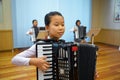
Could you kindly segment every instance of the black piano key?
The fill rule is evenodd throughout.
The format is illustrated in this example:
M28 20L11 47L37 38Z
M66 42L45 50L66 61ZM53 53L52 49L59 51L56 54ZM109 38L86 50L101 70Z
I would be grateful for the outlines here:
M43 51L52 51L52 49L43 49Z
M50 73L54 71L52 71L45 71L45 73Z
M53 80L53 78L46 78L43 80Z
M44 76L52 76L53 74L54 73L50 73L48 74L44 74Z
M52 60L47 60L47 62L52 62Z
M52 53L45 53L42 55L52 55Z
M52 56L47 56L47 58L52 58Z

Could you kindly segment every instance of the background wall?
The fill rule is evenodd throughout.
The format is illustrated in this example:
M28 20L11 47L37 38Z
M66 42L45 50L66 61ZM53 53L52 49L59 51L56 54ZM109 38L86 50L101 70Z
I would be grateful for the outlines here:
M120 43L120 39L119 35L120 31L120 23L117 23L113 22L114 12L114 8L115 0L79 0L69 1L69 2L66 0L53 0L52 2L48 0L28 0L2 0L2 13L0 19L1 19L0 28L1 32L0 33L4 34L3 32L9 31L8 34L6 34L5 38L0 38L2 41L7 41L5 40L3 39L7 39L8 35L11 34L12 36L12 32L14 32L13 34L14 38L11 36L10 40L6 40L11 44L14 44L14 48L21 47L27 47L32 45L31 41L29 40L29 36L26 36L25 34L26 32L32 25L31 21L34 19L38 19L39 25L40 26L44 26L44 15L50 11L54 11L56 10L61 12L65 18L66 31L63 37L62 38L68 41L72 41L73 39L73 33L68 31L70 30L69 29L73 27L75 24L76 19L80 19L82 23L82 25L86 25L87 27L87 32L91 26L93 27L97 27L102 29L99 35L95 37L97 42L102 42L106 43L109 42L109 44L113 43L111 44L119 45ZM7 43L6 42L2 42L0 43L5 43L7 46ZM13 40L14 43L12 43L12 38ZM106 33L109 32L111 34ZM112 38L114 37L114 41ZM108 42L108 38L110 39ZM112 34L111 35L114 35L112 36L109 35ZM92 5L92 9L91 7ZM91 18L92 16L92 20ZM117 33L116 31L117 29ZM104 36L104 40L103 38ZM69 35L71 36L68 36Z
M11 8L11 0L0 0L0 51L5 50L12 50L13 48L13 40L12 27L12 23Z
M0 0L0 23L2 23L3 17L2 18L3 13L2 8L2 0Z
M114 10L115 0L93 0L92 11L92 27L97 27L107 29L120 29L120 23L117 23L113 21L114 15Z
M95 41L98 42L99 42L115 45L120 45L120 36L117 35L120 35L120 22L118 23L119 22L115 22L113 21L114 17L114 14L115 0L93 0L92 11L92 27L96 27L101 28L101 30L99 34L95 37Z
M75 24L75 21L78 19L80 19L83 25L87 26L87 31L88 31L91 25L91 0L70 0L72 1L64 0L51 0L53 1L47 0L12 0L12 20L13 28L14 44L14 48L23 47L27 47L32 45L29 36L26 36L26 32L32 25L32 21L33 19L37 19L39 23L39 26L44 26L44 18L45 14L51 11L58 11L62 13L65 19L66 32L62 38L66 40L67 41L73 41L73 33L69 31Z
M3 16L0 16L1 20L0 25L0 30L11 30L12 28L12 24L11 11L11 0L2 0L2 5L1 3L2 9L2 14L1 15Z

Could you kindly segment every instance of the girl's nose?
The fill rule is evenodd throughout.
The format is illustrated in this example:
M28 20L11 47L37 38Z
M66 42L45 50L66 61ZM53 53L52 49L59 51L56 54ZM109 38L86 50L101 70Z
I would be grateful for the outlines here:
M60 29L64 29L64 26L60 25L59 28Z

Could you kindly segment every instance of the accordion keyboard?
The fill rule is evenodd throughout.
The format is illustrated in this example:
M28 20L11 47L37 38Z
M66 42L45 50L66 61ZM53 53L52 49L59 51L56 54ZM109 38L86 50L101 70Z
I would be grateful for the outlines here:
M50 68L45 72L44 73L38 69L37 71L38 73L39 78L38 76L37 80L53 80L53 73L52 66L53 68L52 63L52 44L44 44L40 43L40 46L38 43L36 46L37 51L36 49L37 53L37 57L43 56L47 56L47 62L51 63L50 64Z

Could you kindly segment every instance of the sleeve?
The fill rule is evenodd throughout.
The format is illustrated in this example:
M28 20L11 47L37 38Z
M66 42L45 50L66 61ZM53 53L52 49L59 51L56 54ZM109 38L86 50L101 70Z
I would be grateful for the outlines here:
M35 47L35 43L33 46L26 50L16 55L12 58L12 63L19 66L24 66L25 64L25 66L29 65L30 58L36 55Z
M74 30L77 29L77 26L74 26Z
M28 33L32 32L32 29L29 29L26 33L27 35L31 35Z
M74 31L74 27L73 26L70 30L72 33Z

